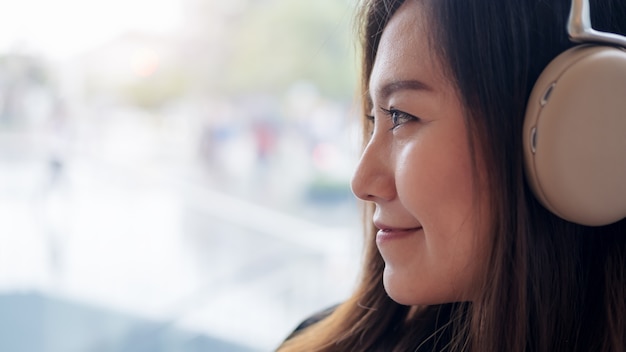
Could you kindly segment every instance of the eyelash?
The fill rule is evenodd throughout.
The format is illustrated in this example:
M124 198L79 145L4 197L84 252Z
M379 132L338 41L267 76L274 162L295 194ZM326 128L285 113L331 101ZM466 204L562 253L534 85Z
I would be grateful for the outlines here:
M387 109L382 107L379 107L382 112L389 117L391 121L393 126L388 130L392 131L403 124L410 121L420 121L420 118L402 111L392 108ZM375 124L376 118L374 115L369 115L369 114L365 116L371 125ZM370 130L370 136L374 133ZM398 120L405 120L402 122L398 122Z
M393 125L390 130L393 130L405 123L411 121L417 121L420 119L417 117L402 111L392 108L387 109L380 106L381 111L390 118Z

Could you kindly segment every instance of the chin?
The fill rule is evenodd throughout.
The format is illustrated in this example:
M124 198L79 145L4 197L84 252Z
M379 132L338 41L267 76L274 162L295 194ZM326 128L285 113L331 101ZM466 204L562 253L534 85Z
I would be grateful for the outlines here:
M385 268L383 279L384 289L389 297L398 304L410 306L423 305L432 305L466 301L460 297L454 297L453 295L442 292L432 291L433 284L424 283L419 286L413 277L405 277Z
M386 291L389 297L395 302L402 305L410 306L419 305L418 303L415 303L415 301L407 298L402 295L394 294L396 293L387 289L386 290Z
M419 305L430 304L424 302L423 294L418 293L406 284L407 281L396 275L389 273L386 267L383 277L383 285L386 292L389 297L398 304L407 305Z

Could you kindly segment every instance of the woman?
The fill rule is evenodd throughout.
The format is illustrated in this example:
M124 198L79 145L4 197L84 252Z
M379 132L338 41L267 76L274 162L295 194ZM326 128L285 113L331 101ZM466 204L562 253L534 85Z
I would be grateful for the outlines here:
M540 205L533 195L524 177L522 130L525 109L531 89L542 69L557 55L573 45L565 32L570 0L367 0L362 4L363 90L366 133L364 152L352 182L353 192L369 205L366 221L366 248L361 282L353 296L342 304L307 321L278 350L282 351L626 351L626 219L604 226L581 226L557 217ZM596 29L622 34L626 33L626 2L619 0L591 1L592 23Z

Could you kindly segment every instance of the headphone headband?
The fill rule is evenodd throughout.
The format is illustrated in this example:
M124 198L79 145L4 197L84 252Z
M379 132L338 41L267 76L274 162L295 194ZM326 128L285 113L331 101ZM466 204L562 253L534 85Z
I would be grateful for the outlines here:
M600 43L620 46L621 47L626 47L626 37L611 33L602 32L594 30L591 23L589 0L572 0L567 29L570 40L577 43Z

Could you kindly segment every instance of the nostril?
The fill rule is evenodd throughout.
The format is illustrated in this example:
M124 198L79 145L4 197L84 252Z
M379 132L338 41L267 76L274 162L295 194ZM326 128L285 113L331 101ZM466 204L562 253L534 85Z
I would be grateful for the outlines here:
M395 196L395 188L392 179L386 175L377 173L375 174L363 174L359 173L354 176L351 181L351 188L354 195L358 198L365 201L378 202L384 200L392 200Z
M361 185L359 174L355 173L352 178L350 184L352 192L356 197L361 199L365 199L369 196L367 194L363 195L363 190L362 183Z
M361 156L351 180L351 188L354 195L361 200L370 201L377 201L385 199L390 199L394 197L395 187L393 173L393 168L388 157L388 153L385 152L384 148L373 148L371 142L366 148Z

